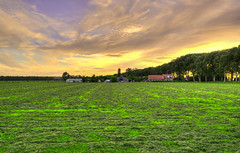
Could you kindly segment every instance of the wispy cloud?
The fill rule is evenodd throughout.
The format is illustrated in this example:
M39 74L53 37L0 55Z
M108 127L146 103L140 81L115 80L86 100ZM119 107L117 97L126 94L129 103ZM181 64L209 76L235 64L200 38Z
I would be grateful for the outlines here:
M112 57L121 57L123 55L117 54L108 54L105 56Z
M186 47L200 42L201 41L210 41L216 38L209 37L209 32L216 34L222 33L230 27L232 28L239 26L239 21L240 15L236 12L240 10L240 7L231 7L237 1L217 0L205 0L198 2L189 0L175 1L171 3L164 3L163 1L141 0L136 1L113 1L108 8L104 7L96 8L96 10L91 11L81 23L78 32L78 38L74 41L66 43L66 42L53 46L43 47L43 49L69 51L89 55L99 53L103 54L116 53L124 53L139 50L145 51L159 46L158 53L165 53L167 48L175 47L176 49ZM172 53L177 50L172 49ZM214 30L220 28L222 30ZM230 36L232 37L232 32Z
M0 63L6 66L13 68L22 68L22 65L16 61L16 59L14 57L7 53L0 53Z

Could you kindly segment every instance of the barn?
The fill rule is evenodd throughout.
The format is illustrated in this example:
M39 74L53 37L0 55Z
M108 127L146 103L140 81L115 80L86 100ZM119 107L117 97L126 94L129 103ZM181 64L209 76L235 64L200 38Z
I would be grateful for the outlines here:
M71 83L75 82L80 83L82 82L82 79L67 79L66 82Z
M173 77L172 74L164 74L162 75L148 75L148 81L151 81L149 82L154 81L173 81Z

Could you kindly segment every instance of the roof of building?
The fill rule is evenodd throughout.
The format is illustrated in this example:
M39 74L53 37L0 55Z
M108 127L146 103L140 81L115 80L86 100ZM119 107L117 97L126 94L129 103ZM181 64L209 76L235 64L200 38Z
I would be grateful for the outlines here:
M172 76L172 74L163 74L163 76Z
M172 78L172 74L165 74L161 75L148 75L148 79L151 80L163 80L168 78Z
M164 78L164 76L162 75L149 75L148 78L150 80L163 80Z

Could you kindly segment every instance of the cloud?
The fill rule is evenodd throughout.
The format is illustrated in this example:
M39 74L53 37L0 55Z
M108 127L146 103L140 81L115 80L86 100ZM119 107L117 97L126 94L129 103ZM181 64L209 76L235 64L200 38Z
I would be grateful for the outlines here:
M22 65L17 62L14 57L7 53L0 53L0 63L6 66L13 68L22 68Z
M125 1L125 5L129 4L133 6L131 7L126 6L120 7L118 6L122 6L118 3L120 2L114 1L110 8L106 9L102 8L99 8L87 15L84 21L82 21L79 27L78 37L77 40L70 42L66 42L59 44L55 46L46 46L41 49L54 50L68 50L72 52L76 52L84 54L105 53L112 53L117 51L122 52L127 52L129 47L125 47L125 46L129 40L137 39L141 36L140 32L144 32L144 30L147 30L148 26L145 26L143 22L144 22L143 18L150 17L148 6L151 5L155 5L149 1L141 4L132 3ZM146 6L138 9L135 5L141 6ZM127 13L131 11L133 13Z
M108 7L112 2L112 0L93 0L91 3L91 4L103 7Z
M66 23L58 21L38 12L35 6L27 4L21 1L17 0L13 0L9 1L0 1L0 43L1 47L12 47L26 49L30 50L35 49L43 45L54 45L63 41L73 38L74 34L71 28L66 30L67 26L68 27Z
M112 54L108 54L104 56L113 57L121 57L123 55Z
M91 58L91 56L88 56L78 55L79 54L75 55L72 57L79 58Z
M172 57L166 56L161 56L159 57L155 58L157 59L170 59Z
M95 69L104 69L102 68L92 68Z
M239 26L239 19L240 15L238 12L240 7L231 8L231 5L237 1L217 0L205 0L197 2L190 0L186 0L176 1L169 3L162 1L147 0L129 1L122 0L124 1L112 1L111 6L106 9L101 7L91 11L80 24L77 38L73 41L60 43L54 46L45 46L41 49L48 50L53 50L73 52L87 55L96 54L124 54L130 52L139 50L143 52L154 48L158 48L156 54L165 54L170 47L172 53L191 44L195 45L202 41L206 42L211 40L211 36L209 36L209 31L213 30L212 34L221 33L230 27ZM222 31L217 31L213 29L222 27ZM203 34L198 39L199 33ZM226 25L223 28L222 25Z

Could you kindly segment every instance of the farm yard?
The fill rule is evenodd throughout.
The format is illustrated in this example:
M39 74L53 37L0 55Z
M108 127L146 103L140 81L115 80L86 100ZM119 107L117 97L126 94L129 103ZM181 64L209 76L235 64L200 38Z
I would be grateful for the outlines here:
M240 150L240 83L182 83L172 82L150 83L78 83L50 82L0 82L0 152L113 152L236 152Z

